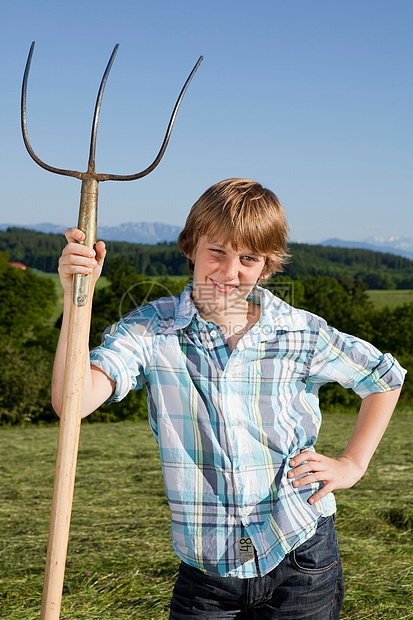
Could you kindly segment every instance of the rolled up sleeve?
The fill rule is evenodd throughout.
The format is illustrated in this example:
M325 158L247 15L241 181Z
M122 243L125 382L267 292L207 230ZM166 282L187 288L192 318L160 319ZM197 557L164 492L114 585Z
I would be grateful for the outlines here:
M104 372L116 384L114 392L108 400L108 404L122 400L131 390L139 389L143 386L150 356L151 344L151 338L143 325L131 325L121 320L107 329L102 335L102 344L90 351L90 363Z
M362 399L375 392L382 392L397 389L402 386L406 371L389 352L384 354L368 342L341 332L323 323L320 328L319 334L313 358L310 367L310 378L313 383L320 385L330 382L337 382L345 388L354 390Z

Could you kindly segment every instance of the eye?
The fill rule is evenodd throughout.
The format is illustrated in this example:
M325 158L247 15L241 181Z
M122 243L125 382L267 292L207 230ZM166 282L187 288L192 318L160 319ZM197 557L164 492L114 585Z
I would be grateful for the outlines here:
M245 260L247 262L258 262L259 260L258 258L250 256L244 256L243 255L242 260Z

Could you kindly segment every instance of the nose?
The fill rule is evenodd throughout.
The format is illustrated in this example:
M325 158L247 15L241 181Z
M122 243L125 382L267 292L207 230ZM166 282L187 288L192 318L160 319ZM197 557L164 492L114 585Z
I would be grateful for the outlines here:
M230 283L232 280L237 279L238 273L238 257L227 257L221 267L221 275L223 283Z

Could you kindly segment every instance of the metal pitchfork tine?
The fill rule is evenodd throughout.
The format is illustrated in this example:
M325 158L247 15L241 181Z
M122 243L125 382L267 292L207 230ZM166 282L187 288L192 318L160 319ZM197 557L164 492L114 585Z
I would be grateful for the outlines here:
M71 304L61 415L47 555L41 614L41 620L58 620L60 613L74 486L80 427L82 403L91 314L93 288L91 276L77 274L74 278L72 306ZM35 43L33 42L27 59L22 86L21 107L21 122L23 138L28 153L38 165L50 172L62 175L75 177L82 181L78 226L86 235L84 244L93 249L96 242L98 187L99 180L129 181L144 177L154 170L161 160L165 152L179 107L191 80L203 59L201 55L188 77L175 104L162 145L154 161L143 171L130 175L118 175L95 172L95 156L97 131L100 109L105 85L119 46L115 45L102 79L95 106L91 135L88 168L86 172L81 172L56 168L45 163L36 155L31 146L28 138L26 116L26 96L28 77Z

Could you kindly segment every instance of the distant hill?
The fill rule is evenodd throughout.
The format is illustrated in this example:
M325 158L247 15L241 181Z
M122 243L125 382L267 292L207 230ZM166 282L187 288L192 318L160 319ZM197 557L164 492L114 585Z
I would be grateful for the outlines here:
M320 245L324 246L359 249L363 249L394 254L413 260L413 237L391 237L388 239L380 239L373 237L366 240L358 242L354 241L345 241L337 238L333 238L323 241Z
M165 242L175 242L179 234L183 227L155 222L156 223L142 222L131 222L112 227L106 226L98 226L97 237L106 241L123 241L131 243L154 244ZM36 225L24 226L18 226L18 228L25 228L45 233L64 234L66 227L48 223L41 223ZM0 224L0 230L6 231L9 228L16 228L16 226L11 224Z

